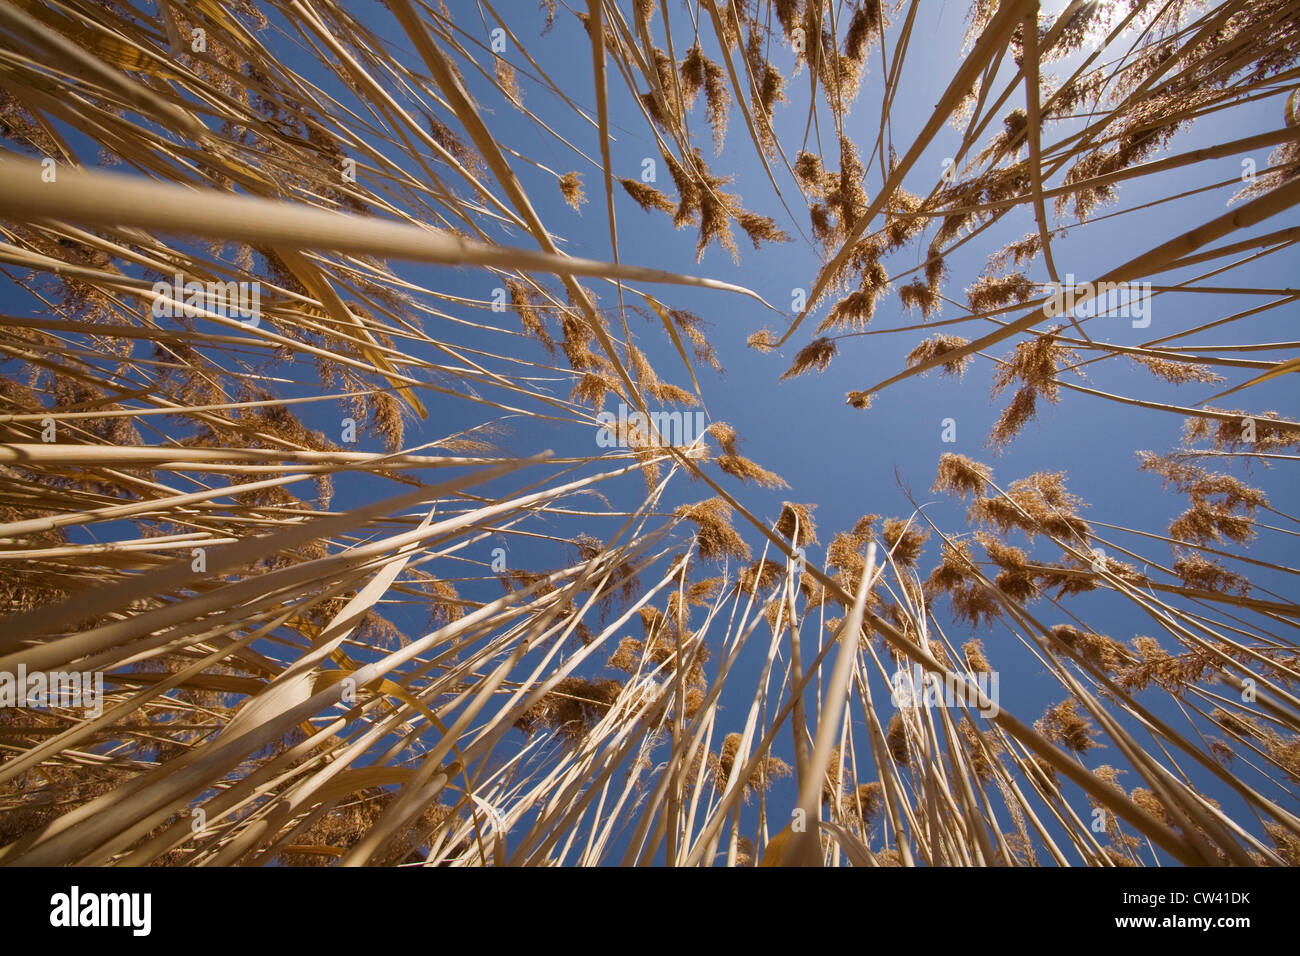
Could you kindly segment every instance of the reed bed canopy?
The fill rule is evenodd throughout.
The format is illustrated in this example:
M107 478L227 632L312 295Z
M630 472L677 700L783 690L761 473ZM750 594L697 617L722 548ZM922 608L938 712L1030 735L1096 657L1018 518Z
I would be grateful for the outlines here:
M969 866L1300 865L1300 608L1297 585L1296 247L1300 235L1300 16L1293 0L620 0L268 0L0 0L0 863L5 865L334 866Z

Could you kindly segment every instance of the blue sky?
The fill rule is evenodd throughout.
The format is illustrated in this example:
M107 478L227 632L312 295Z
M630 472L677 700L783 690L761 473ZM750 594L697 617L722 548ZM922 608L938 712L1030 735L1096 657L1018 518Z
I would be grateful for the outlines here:
M777 382L835 298L829 297L785 347L769 355L745 348L746 337L763 326L783 332L786 320L742 298L695 290L655 289L660 300L703 316L726 370L721 376L697 367L710 417L732 424L742 437L741 452L788 480L790 491L764 492L723 477L722 483L759 516L776 519L782 499L815 504L821 546L863 514L909 515L900 480L948 533L963 531L965 506L928 492L940 454L953 451L993 464L1000 485L1038 471L1066 471L1069 489L1091 505L1084 518L1161 533L1187 502L1161 490L1158 477L1138 471L1134 450L1170 451L1179 441L1184 418L1067 392L1057 407L1040 401L1039 416L996 458L984 441L1011 392L990 403L991 362L979 358L960 383L934 374L910 379L881 393L867 412L845 406L845 394L892 375L925 331L848 338L827 372ZM790 176L775 162L777 181L799 220L786 219L735 108L722 155L704 151L715 174L730 174L745 206L775 218L796 240L754 251L740 234L740 265L715 244L695 263L693 229L674 231L667 215L643 212L614 184L622 261L721 278L749 287L779 308L789 309L792 289L810 287L821 260L798 233L809 228ZM1241 157L1227 157L1160 176L1158 197L1145 181L1122 185L1119 203L1098 211L1097 220L1053 242L1059 271L1089 279L1174 235L1220 215L1239 184ZM550 176L517 162L515 167L546 222L574 256L610 257L600 173L484 92L493 133L558 172L581 171L589 202L578 215L563 204ZM964 29L964 5L926 2L923 28L910 49L889 127L900 154L924 123L947 82ZM1065 693L997 624L980 634L1001 674L1003 706L1029 721ZM581 31L560 18L553 32L538 39L525 11L511 12L511 27L569 97L593 109L589 63ZM1098 318L1087 326L1094 338L1134 346L1226 314L1223 296L1165 294L1153 300L1151 328L1135 330L1125 318ZM1166 385L1121 359L1087 367L1089 388L1192 406L1226 386ZM1173 141L1176 152L1277 128L1283 98L1275 97L1205 119ZM950 258L946 296L964 302L964 288L981 272L989 252L1035 228L1031 215L1022 207ZM611 84L612 154L617 175L638 179L643 158L657 154L640 115L617 82ZM1073 598L1067 606L1090 626L1126 643L1140 634L1160 633L1129 602L1101 593ZM845 127L865 154L876 138L882 82L878 51L873 50L860 94ZM525 102L591 155L598 156L593 129L576 120L547 92L525 83ZM1231 272L1210 284L1285 288L1294 272L1294 255L1283 253ZM1296 387L1289 376L1228 399L1228 406L1295 414ZM792 158L803 133L807 72L786 82L791 100L777 111L776 130ZM688 387L675 352L656 326L632 317L629 324L663 377ZM927 194L961 136L947 126L904 183L914 194ZM1297 310L1293 304L1251 320L1251 341L1286 341ZM1277 510L1295 513L1296 485L1256 466L1245 477L1265 488ZM1107 219L1116 210L1218 181L1233 181L1222 189ZM1283 564L1293 552L1288 535L1264 533L1250 553ZM891 296L878 308L871 330L920 323ZM1173 559L1164 545L1113 532L1114 540L1169 565ZM1241 341L1239 329L1229 326L1195 335L1197 346ZM891 271L920 264L925 239L887 260ZM1044 600L1032 609L1049 625L1070 620ZM707 142L702 97L689 121L699 140ZM1287 596L1291 583L1261 572L1254 581ZM1088 766L1121 760L1112 748L1088 756ZM957 443L941 442L942 421L956 419ZM866 189L873 197L882 180L878 166L868 168ZM988 329L965 324L944 330L974 338ZM928 572L939 550L933 537L921 566ZM956 623L947 632L957 644L973 633ZM1048 279L1040 258L1027 271L1038 281ZM705 491L684 485L675 492L693 501ZM531 433L517 436L516 451L532 450ZM1064 79L1077 57L1049 68ZM1157 278L1170 285L1193 274L1190 270ZM614 305L614 290L597 288L603 305ZM672 194L672 183L660 165L659 187ZM1191 768L1192 777L1215 794L1215 785ZM938 321L963 314L947 303ZM773 807L791 798L777 790L770 797ZM773 57L788 72L788 50ZM679 57L690 40L673 37ZM718 734L732 730L725 709ZM1253 157L1261 170L1268 159L1263 150ZM820 561L825 551L809 548L810 560ZM732 704L738 722L747 701ZM1258 229L1284 226L1280 216ZM1024 102L1015 94L1003 112ZM1248 377L1235 371L1228 386ZM1004 65L997 91L1010 76Z
M928 330L846 337L828 371L777 382L835 298L828 297L784 347L768 354L745 347L747 337L764 326L783 332L790 318L728 293L642 285L667 305L702 315L726 372L695 366L710 419L730 423L742 437L741 453L785 478L790 490L765 491L710 472L757 515L775 521L783 499L815 504L820 545L809 549L809 560L820 564L831 537L868 513L905 517L911 513L900 481L949 534L965 531L965 506L929 491L940 454L956 452L993 465L999 485L1038 471L1066 471L1069 489L1091 505L1083 518L1160 533L1187 503L1162 491L1157 476L1138 472L1135 449L1170 450L1178 444L1183 418L1066 391L1057 407L1040 402L1038 418L999 456L984 443L1011 391L990 402L991 361L979 357L960 382L933 374L911 378L880 393L866 412L847 407L844 394L887 378ZM739 231L740 264L715 244L696 262L694 229L673 230L669 215L643 211L614 183L621 261L737 282L788 312L794 288L809 288L820 265L819 253L799 236L810 231L795 183L778 162L772 168L797 220L790 221L775 198L738 112L733 108L725 149L716 157L708 141L702 96L689 121L715 174L726 173L746 207L773 217L795 240L754 251ZM479 75L464 71L497 140L559 173L581 172L588 201L579 214L564 204L552 175L519 160L512 164L543 220L572 256L611 259L601 173L494 94ZM1120 202L1052 244L1060 271L1085 280L1223 212L1240 183L1111 219L1100 218L1156 195L1143 180L1120 186ZM923 25L913 39L890 120L891 141L904 153L944 91L965 29L965 4L923 0ZM594 114L590 51L583 30L561 8L553 31L540 37L544 16L529 3L510 4L510 27L569 97ZM1028 721L1065 693L997 623L979 633L1001 675L1002 705ZM1225 314L1223 296L1168 294L1154 299L1151 327L1136 330L1123 318L1099 318L1087 325L1094 338L1132 346ZM674 191L641 115L619 80L610 75L611 150L617 176L638 179L644 157L656 157L659 189ZM1086 368L1089 388L1190 406L1249 376L1237 369L1224 386L1169 386L1115 358ZM1273 97L1207 118L1175 139L1172 150L1183 151L1278 127L1283 98ZM945 295L961 303L990 252L1034 229L1032 215L1021 207L949 259ZM876 136L883 83L878 49L873 49L860 93L845 126L868 162L866 190L873 198L883 183L867 154ZM525 75L526 62L511 48L505 55L520 72L525 103L590 156L599 158L597 131ZM1073 598L1068 606L1091 627L1124 642L1155 630L1128 602L1102 593ZM595 429L522 420L504 445L521 456L551 447L559 454L595 454ZM472 403L443 400L428 394L429 421L407 424L407 445L428 441L483 421L484 411ZM486 302L499 281L478 271L403 266L403 273L435 290ZM777 109L776 131L792 160L804 130L808 72L791 79L789 51L780 50L773 58L786 72L789 103ZM659 324L629 313L628 324L662 378L687 388L690 380ZM1211 284L1281 288L1294 280L1294 253L1282 253L1229 273ZM1159 176L1160 197L1240 175L1241 157L1228 157ZM1297 415L1295 379L1288 375L1225 400L1227 405ZM961 135L947 126L904 183L919 196L929 192ZM430 331L469 347L516 348L539 360L544 352L528 340L440 327L428 321ZM1294 304L1249 320L1252 341L1288 341L1298 308ZM1275 509L1299 511L1295 483L1258 467L1244 477L1266 490ZM370 479L339 478L335 509L397 492ZM890 294L877 309L871 331L921 323ZM510 566L555 567L562 557L554 545L513 548ZM1264 533L1250 553L1284 565L1293 552L1290 535ZM419 62L384 9L374 3L374 28ZM609 535L620 522L612 519L555 526L551 533ZM891 273L920 264L928 235L885 261ZM517 316L443 305L451 313L517 330ZM748 701L725 700L716 738L739 727ZM459 26L486 44L489 36L467 3L453 3ZM674 505L708 496L706 487L677 478L667 500ZM1169 565L1168 547L1113 532L1114 539ZM338 416L332 409L309 405L304 419L332 436ZM620 480L616 505L637 505L642 481L636 476ZM1232 325L1195 335L1198 346L1242 340ZM486 227L499 242L532 248L530 238L517 231ZM415 608L388 607L395 621L413 629L423 623ZM1290 582L1262 572L1254 581L1285 596L1295 592ZM1049 626L1068 619L1044 600L1032 609ZM618 302L613 286L587 283L610 309ZM973 323L943 329L972 339L989 329ZM285 48L285 63L310 62L281 39L263 41ZM742 666L756 675L762 659L759 640ZM947 633L957 645L973 634L964 624L952 624ZM768 797L773 808L793 804L784 785ZM933 536L921 564L923 576L939 557ZM956 420L956 443L941 441L943 421ZM963 311L947 302L932 322L958 317ZM1120 760L1112 748L1087 759L1089 765ZM316 68L311 73L325 89L347 96ZM282 388L285 395L312 393L311 382ZM1027 271L1037 281L1048 279L1040 258ZM789 735L783 731L777 751L789 759ZM1261 232L1288 224L1279 216L1257 228ZM1059 79L1068 74L1069 60L1051 65ZM27 308L5 291L5 309ZM556 377L555 394L567 396L570 384ZM439 576L459 578L458 569L431 568ZM1242 810L1208 784L1230 812ZM1023 94L1013 94L1003 111L1023 104ZM680 58L690 39L673 37ZM1004 63L997 90L1013 75ZM744 670L734 686L754 686ZM1170 284L1192 274L1161 275ZM475 559L491 561L489 544ZM1264 169L1267 152L1252 156Z

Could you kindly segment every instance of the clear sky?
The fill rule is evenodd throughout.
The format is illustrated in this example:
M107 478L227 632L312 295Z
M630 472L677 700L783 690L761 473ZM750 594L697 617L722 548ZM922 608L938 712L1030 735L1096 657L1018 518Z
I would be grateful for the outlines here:
M885 390L865 412L845 406L845 394L893 375L925 330L844 338L828 371L777 382L835 298L829 296L785 347L768 355L746 347L745 338L763 326L783 332L789 318L767 312L747 299L714 292L663 288L652 291L669 305L694 311L711 323L710 337L726 369L721 376L697 366L710 418L736 427L743 454L785 478L791 489L768 492L721 479L753 512L774 521L783 499L815 504L821 547L865 513L907 517L911 510L898 484L908 486L933 520L949 534L963 531L965 507L929 490L940 454L952 451L992 464L1001 486L1037 471L1065 471L1069 489L1090 504L1084 518L1159 533L1186 507L1185 499L1162 492L1158 477L1138 471L1135 450L1169 451L1179 443L1182 416L1138 409L1066 390L1057 406L1040 401L1038 417L997 457L984 442L1011 393L989 400L993 362L979 357L961 382L929 373ZM667 215L643 212L614 184L621 260L718 278L750 287L779 309L790 311L793 289L810 287L822 260L804 236L810 229L791 175L774 161L777 184L796 215L790 220L772 190L738 112L734 107L723 153L704 152L715 174L727 174L746 207L773 217L795 240L754 251L739 234L740 264L715 244L696 263L693 228L675 231ZM1241 157L1233 156L1158 176L1158 194L1146 179L1119 187L1119 202L1098 211L1088 227L1069 230L1052 245L1059 271L1087 280L1176 234L1222 214L1240 183ZM564 205L551 176L519 161L513 165L547 224L573 256L611 257L600 172L479 85L494 136L558 172L580 171L589 201L578 214ZM948 82L965 27L965 4L925 0L887 129L900 154L921 129ZM525 9L510 11L510 26L570 99L594 113L589 54L581 31L562 11L552 32L539 37L540 17ZM1003 705L1028 721L1064 695L1059 685L997 625L979 632L1001 672ZM1153 299L1151 327L1137 330L1123 317L1097 318L1088 325L1094 338L1131 346L1228 314L1224 296L1168 293ZM644 157L657 158L660 189L674 193L642 117L620 82L610 82L615 175L638 179ZM1121 359L1087 367L1081 385L1140 398L1193 406L1224 386L1166 385ZM1192 149L1278 127L1283 98L1274 97L1203 120L1173 140L1173 152ZM964 289L980 274L989 252L1035 228L1031 213L1022 206L948 260L947 297L965 305ZM1067 606L1092 628L1125 642L1157 630L1126 601L1099 592L1071 599ZM882 71L876 48L845 128L867 156L879 130ZM592 157L599 158L595 132L537 84L523 83L526 104ZM776 111L776 131L791 158L804 139L808 71L790 79L788 50L772 57L786 71L789 102ZM1218 285L1287 287L1294 275L1294 253L1282 253L1229 273ZM632 317L632 330L662 376L688 388L679 359L657 325ZM948 125L925 153L904 184L915 194L928 194L961 135ZM1295 415L1297 394L1294 376L1286 376L1225 401ZM1293 339L1296 304L1252 318L1251 341ZM1296 512L1295 482L1255 466L1245 477L1266 490L1278 511ZM876 309L872 332L922 322L891 295ZM1251 553L1282 563L1293 553L1291 535L1263 533ZM1105 219L1109 213L1223 180L1221 189ZM1166 546L1115 533L1115 540L1167 564L1173 563ZM886 260L891 273L922 264L924 239ZM738 729L748 702L725 700L719 734ZM1194 336L1198 346L1240 341L1238 330L1231 325ZM567 439L526 431L512 445L520 453ZM702 96L688 122L701 142L708 143ZM1041 601L1034 610L1048 626L1069 620L1061 610ZM1294 592L1290 583L1261 572L1253 580L1284 595ZM669 500L698 500L706 489L681 482ZM1123 762L1113 748L1090 753L1087 764ZM879 166L869 166L865 190L873 197L882 184ZM487 296L474 278L456 276L466 295ZM943 330L973 338L988 329L970 323ZM1082 58L1077 55L1049 67L1060 79ZM933 536L921 564L924 575L938 558ZM1048 278L1040 257L1025 271L1038 282ZM974 633L959 622L948 629L955 644ZM942 442L943 422L955 420L957 442ZM949 301L933 322L966 314ZM597 287L602 306L615 306L614 290ZM1007 63L993 86L999 92L1013 74ZM1189 270L1160 278L1170 285L1194 274ZM1069 124L1060 124L1044 137L1047 148ZM1001 112L1024 104L1019 90ZM690 38L673 37L679 58ZM461 17L461 26L474 35L473 18ZM825 552L814 546L808 557L820 563ZM792 799L777 789L771 805ZM1285 226L1281 216L1259 229ZM787 734L777 749L789 758ZM823 105L820 129L831 128ZM1266 149L1252 156L1264 168Z
M1037 418L998 456L985 442L1012 390L991 401L992 357L978 357L961 382L931 372L886 389L867 411L846 406L845 395L891 376L929 329L874 334L923 322L891 293L879 304L868 335L845 336L828 371L777 381L836 299L829 296L784 347L768 354L746 347L746 339L762 327L785 331L796 289L810 289L821 263L796 182L777 161L772 168L793 220L774 194L738 111L733 108L722 154L711 150L702 95L689 121L715 174L726 174L746 207L774 218L793 240L755 250L738 231L739 263L715 244L696 262L694 229L673 230L670 215L642 210L614 183L620 261L720 279L753 289L779 312L724 292L642 285L667 305L702 315L725 372L694 364L710 421L729 422L742 438L741 453L784 478L791 488L768 492L710 472L758 516L775 521L783 500L814 504L820 544L809 549L809 560L820 565L831 537L868 513L907 518L912 510L900 485L910 490L932 520L951 535L965 531L965 505L929 491L940 455L951 451L991 464L1000 485L1039 471L1065 471L1069 489L1089 504L1083 518L1161 534L1187 501L1162 491L1158 477L1137 470L1136 450L1169 451L1179 443L1184 418L1064 391L1059 406L1040 401ZM1241 157L1231 156L1154 177L1119 186L1119 203L1099 210L1087 228L1069 229L1052 244L1059 271L1085 280L1221 213L1240 185ZM496 141L557 173L580 172L588 201L578 213L564 203L552 174L518 158L512 164L543 220L569 255L611 260L601 170L504 101L479 74L463 70ZM886 129L901 155L924 125L949 80L962 45L966 4L924 0ZM545 16L532 2L502 3L512 30L570 100L595 115L590 49L584 31L561 6L553 29L542 36ZM1002 706L1030 722L1065 693L999 622L978 632L954 622L945 626L954 644L980 636L1001 676ZM1124 317L1097 318L1087 325L1094 338L1132 346L1228 313L1223 296L1169 293L1154 298L1150 328L1136 329ZM658 164L658 188L675 193L640 111L617 76L610 73L611 152L617 176L639 179L647 156ZM988 253L1036 228L1031 213L1022 206L949 258L944 305L931 324L965 315L965 290L983 270ZM1191 406L1250 376L1233 369L1225 386L1167 385L1118 358L1085 368L1089 388ZM1284 98L1274 96L1203 119L1172 142L1176 152L1278 128ZM518 69L525 105L599 163L598 132L529 76L524 58L510 45L504 55ZM881 123L882 66L876 47L845 127L868 163L865 190L873 198L882 186L881 170L868 157ZM549 448L564 456L596 454L596 429L519 418L504 445L520 456ZM1071 599L1067 606L1091 627L1124 642L1155 629L1127 600L1099 592ZM429 421L407 425L407 445L431 441L484 420L481 406L428 395ZM478 270L403 266L402 273L435 290L486 303L500 282ZM791 158L804 140L808 74L790 78L791 56L782 48L772 59L786 71L789 102L776 110L776 132ZM628 325L662 378L689 389L690 379L660 324L629 313ZM1230 272L1214 284L1282 289L1293 282L1296 256L1289 251ZM1297 415L1297 378L1285 376L1215 404ZM961 137L950 125L931 144L904 183L915 195L929 194ZM468 348L515 349L539 361L546 353L532 342L429 321L426 328ZM1258 466L1235 472L1265 490L1278 511L1300 512L1295 482ZM1250 320L1252 342L1294 339L1294 304ZM341 99L348 96L286 37L265 39ZM1263 533L1250 553L1283 564L1294 554L1292 533ZM488 45L489 29L468 1L448 3L467 37ZM371 500L378 483L340 476L335 509ZM381 4L367 4L377 30L417 64L418 58ZM449 314L518 331L516 314L442 304ZM555 567L562 556L553 546L517 547L510 565ZM928 235L884 260L893 274L922 264ZM617 521L591 519L548 527L548 533L610 535ZM1114 532L1114 539L1168 565L1173 562L1166 545ZM678 477L666 498L670 507L709 496L707 488ZM748 701L724 699L717 736L740 728ZM1222 180L1224 187L1105 219L1110 213ZM617 485L616 509L638 505L643 487L635 475ZM751 688L763 658L757 640L733 686ZM304 418L328 434L337 430L335 410L309 406ZM1205 346L1242 339L1232 325L1197 334L1195 344ZM525 233L485 224L497 242L533 248ZM395 605L385 611L409 630L423 626L423 614ZM1042 600L1033 609L1048 626L1069 620L1063 611ZM1291 583L1260 571L1255 585L1294 595ZM618 306L614 286L588 282L606 309ZM971 322L942 330L974 339L992 326ZM921 564L923 577L938 560L938 541L932 536ZM787 783L768 796L773 808L794 803ZM1112 748L1087 757L1088 766L1121 760ZM1048 280L1040 257L1025 269L1036 282ZM675 28L690 22L682 6L669 0ZM311 381L280 386L285 395L311 393ZM999 91L1015 73L1008 60L992 87ZM1078 56L1049 67L1062 79ZM554 393L566 398L571 384L557 375ZM790 759L789 734L782 732L777 752ZM706 31L705 53L718 60L711 29ZM947 418L955 424L956 442L941 438ZM1231 813L1242 809L1206 782ZM1290 224L1279 217L1258 227L1260 232ZM1170 284L1194 274L1189 270L1160 277ZM818 118L823 135L830 127L824 102ZM1261 297L1241 296L1231 308L1244 308ZM1063 123L1046 133L1045 147L1055 142ZM674 35L679 59L690 38ZM459 569L433 568L434 573L456 579ZM1001 112L1024 104L1019 90ZM494 596L493 584L464 596ZM761 549L758 536L741 525L742 534ZM1252 156L1264 168L1267 149ZM939 620L951 619L943 598ZM5 311L16 306L7 289Z

